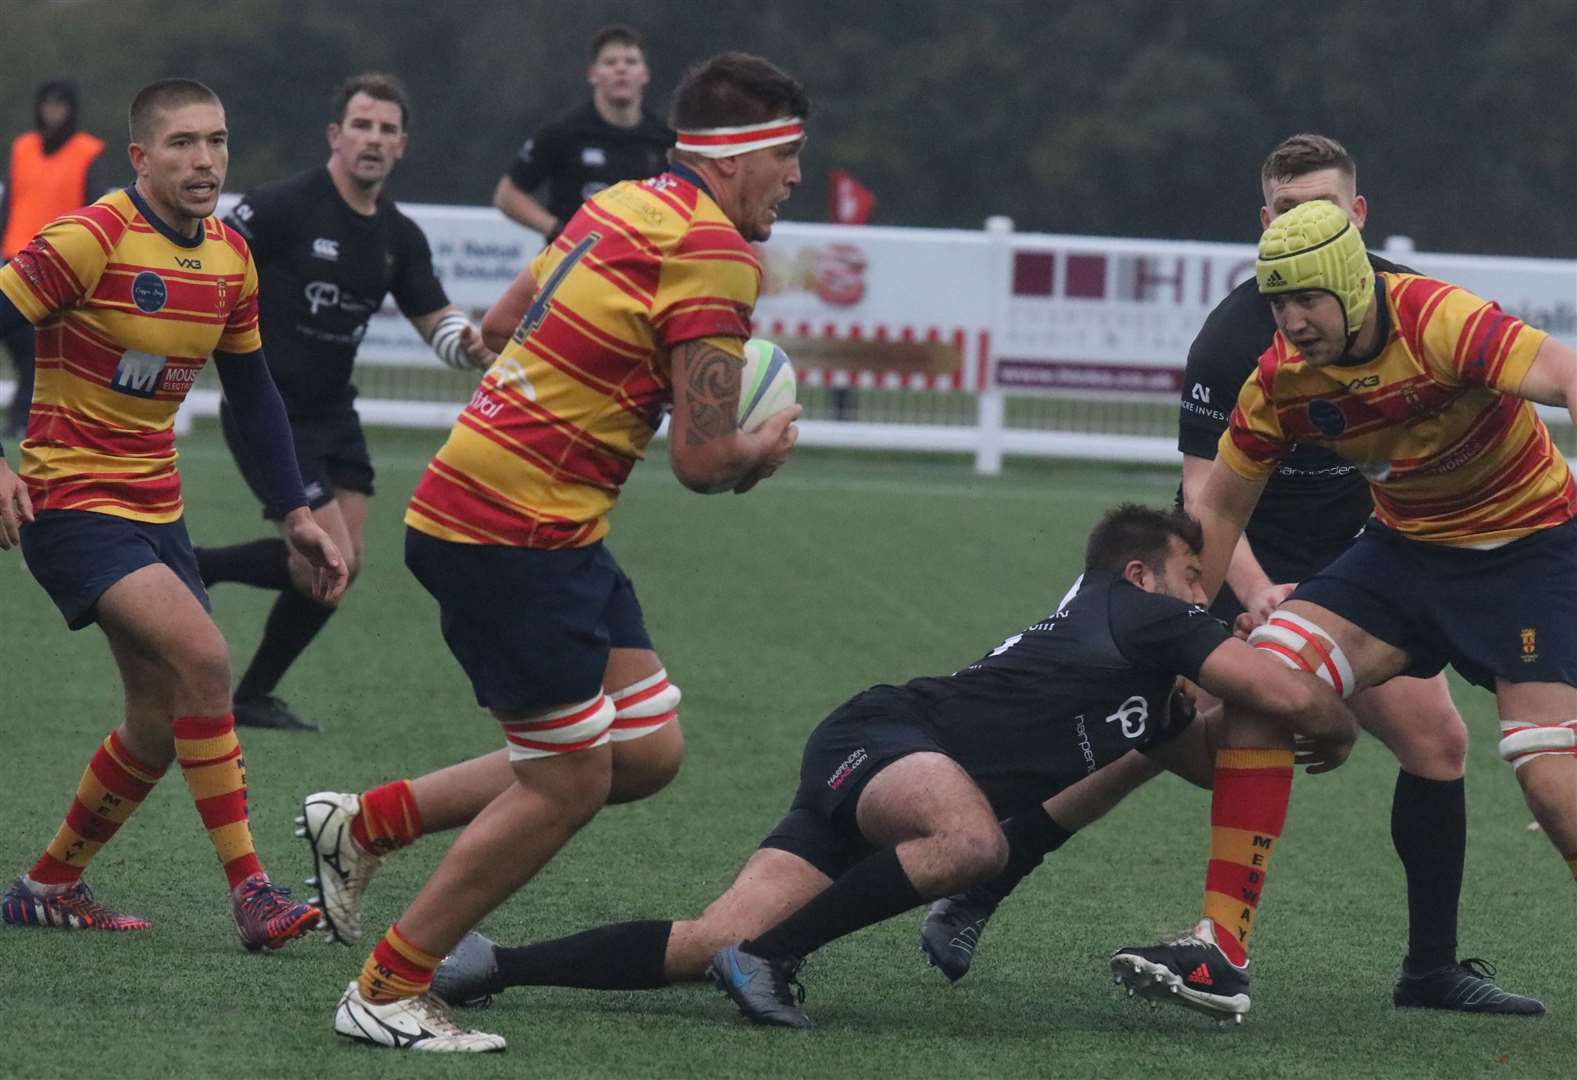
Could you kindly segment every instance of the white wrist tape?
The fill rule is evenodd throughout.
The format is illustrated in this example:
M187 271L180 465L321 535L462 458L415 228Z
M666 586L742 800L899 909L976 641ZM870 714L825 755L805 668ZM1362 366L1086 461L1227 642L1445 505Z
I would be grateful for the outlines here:
M455 369L467 369L470 365L461 343L462 332L470 326L467 319L458 312L450 312L442 317L435 328L430 344L436 356L448 366Z

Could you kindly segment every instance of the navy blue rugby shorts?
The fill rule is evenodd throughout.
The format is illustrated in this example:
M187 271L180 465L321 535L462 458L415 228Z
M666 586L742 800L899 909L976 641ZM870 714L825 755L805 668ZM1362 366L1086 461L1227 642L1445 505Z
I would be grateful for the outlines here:
M508 713L534 712L590 700L601 691L610 648L652 649L633 584L601 541L581 548L540 550L507 546L454 543L406 529L406 565L438 603L443 638L469 678L480 706Z
M1577 686L1577 523L1575 519L1486 552L1412 540L1373 521L1345 555L1299 586L1293 596L1330 610L1409 655L1408 675L1427 679L1449 664L1475 685L1494 691L1497 678L1513 683L1548 682Z
M73 631L96 623L99 598L119 580L142 568L159 562L169 567L208 611L212 610L183 519L165 524L154 524L97 512L69 510L45 510L21 531L22 551L29 570L50 597Z

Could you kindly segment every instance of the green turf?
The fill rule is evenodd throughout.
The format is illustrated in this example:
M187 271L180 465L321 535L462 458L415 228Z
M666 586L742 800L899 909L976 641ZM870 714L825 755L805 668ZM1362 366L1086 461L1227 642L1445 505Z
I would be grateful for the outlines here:
M1299 780L1255 948L1254 1012L1242 1027L1220 1031L1193 1013L1148 1010L1121 998L1105 972L1108 951L1194 920L1208 835L1206 797L1167 777L1053 857L990 926L976 971L954 989L922 963L909 916L830 946L805 969L813 1033L752 1030L707 986L636 995L517 990L474 1019L511 1040L508 1055L455 1062L348 1047L329 1033L333 1005L363 953L310 940L268 957L244 954L235 938L221 877L179 777L170 777L91 869L101 897L153 918L155 930L137 936L0 929L0 1067L12 1077L666 1076L1527 1077L1569 1075L1577 989L1571 978L1571 880L1543 837L1531 833L1510 771L1496 759L1492 703L1479 691L1459 692L1473 735L1463 953L1495 959L1508 986L1546 998L1553 1015L1536 1022L1395 1011L1388 991L1406 936L1401 878L1387 834L1394 763L1370 740L1333 776ZM519 942L613 919L692 914L715 895L789 799L803 736L830 707L868 683L954 669L1047 611L1077 569L1083 534L1102 506L1124 497L1166 503L1176 478L1161 472L1063 463L1012 464L1000 479L977 479L964 461L807 453L749 497L699 498L681 490L659 459L638 469L616 514L611 546L638 584L654 637L684 696L690 760L672 788L646 803L608 811L486 926L497 938ZM282 689L299 710L325 722L321 737L245 732L253 818L263 857L279 880L296 881L309 871L290 824L300 795L320 787L358 789L499 746L497 726L476 708L438 633L434 606L401 566L401 507L439 433L373 433L382 494L374 503L366 571L340 614ZM118 715L115 672L97 630L68 634L13 552L0 558L4 641L0 869L26 867L53 833L88 755ZM202 542L233 542L261 533L257 513L211 427L184 441L189 529ZM376 929L394 917L442 852L438 837L390 860L373 890L367 920ZM256 642L269 597L229 585L216 591L217 615L241 664Z

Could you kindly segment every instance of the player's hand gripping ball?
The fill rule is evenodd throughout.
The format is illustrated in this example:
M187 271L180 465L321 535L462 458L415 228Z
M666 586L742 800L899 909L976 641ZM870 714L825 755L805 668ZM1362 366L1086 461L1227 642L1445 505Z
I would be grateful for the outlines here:
M753 338L745 343L738 416L739 430L749 433L759 428L766 418L796 402L797 381L793 366L785 352L772 341Z

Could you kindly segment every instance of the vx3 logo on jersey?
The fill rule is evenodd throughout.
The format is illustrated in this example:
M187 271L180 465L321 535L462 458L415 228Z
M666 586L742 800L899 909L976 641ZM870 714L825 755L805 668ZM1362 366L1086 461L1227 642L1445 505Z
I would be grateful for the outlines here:
M201 259L176 256L175 261L178 266L185 269L198 270L202 270L202 264Z
M1345 383L1345 388L1349 391L1356 391L1375 388L1380 385L1380 377L1377 375L1370 375L1351 380Z

